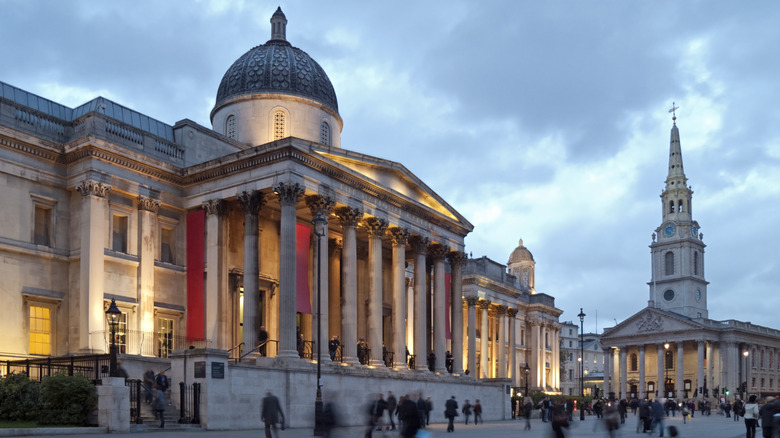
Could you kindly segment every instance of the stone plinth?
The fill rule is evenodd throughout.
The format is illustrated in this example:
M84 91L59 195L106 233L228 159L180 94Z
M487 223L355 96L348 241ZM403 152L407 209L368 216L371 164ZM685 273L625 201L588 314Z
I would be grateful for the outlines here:
M125 378L108 377L102 379L102 385L96 387L98 398L98 423L100 427L106 427L110 433L118 432L123 433L129 432L130 428L130 405L129 396L130 390L125 384Z

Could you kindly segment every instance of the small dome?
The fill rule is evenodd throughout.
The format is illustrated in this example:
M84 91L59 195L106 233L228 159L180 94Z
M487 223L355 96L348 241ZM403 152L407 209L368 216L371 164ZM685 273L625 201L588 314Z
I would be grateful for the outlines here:
M520 238L518 247L516 247L510 256L508 264L518 263L524 261L534 261L532 253L523 245L523 240Z
M264 44L251 49L234 62L224 75L218 89L215 108L219 108L225 100L238 96L271 93L288 94L311 99L328 107L338 114L338 106L335 92L331 82L322 67L304 51L291 45L286 39L285 25L287 21L279 8L272 17L272 38Z

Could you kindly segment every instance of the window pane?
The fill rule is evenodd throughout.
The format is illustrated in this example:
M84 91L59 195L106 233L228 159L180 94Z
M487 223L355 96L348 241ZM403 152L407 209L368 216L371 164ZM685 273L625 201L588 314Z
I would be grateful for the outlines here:
M51 350L50 341L51 343L51 332L50 309L38 306L30 306L30 345L29 349L31 354L49 355Z

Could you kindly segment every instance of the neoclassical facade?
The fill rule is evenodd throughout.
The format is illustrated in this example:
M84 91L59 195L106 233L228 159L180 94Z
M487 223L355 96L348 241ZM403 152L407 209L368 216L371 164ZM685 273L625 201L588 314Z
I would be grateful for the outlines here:
M653 233L650 247L652 265L648 307L612 328L605 330L601 340L606 352L604 384L605 393L617 397L642 397L665 396L679 399L688 398L746 397L744 393L766 395L780 393L780 331L735 320L717 321L708 318L703 236L692 214L692 189L688 186L683 167L679 133L676 122L672 126L668 170L665 188L661 195L662 205L662 223Z

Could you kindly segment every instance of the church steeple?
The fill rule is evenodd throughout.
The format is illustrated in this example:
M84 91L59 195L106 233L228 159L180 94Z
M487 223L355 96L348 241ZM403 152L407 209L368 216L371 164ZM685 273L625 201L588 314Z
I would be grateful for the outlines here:
M668 166L668 172L665 184L665 189L661 196L663 200L663 220L691 220L692 216L692 206L691 204L693 191L687 185L687 179L684 172L681 150L679 130L676 124L676 111L679 107L673 105L670 110L673 114L673 125L671 132Z

